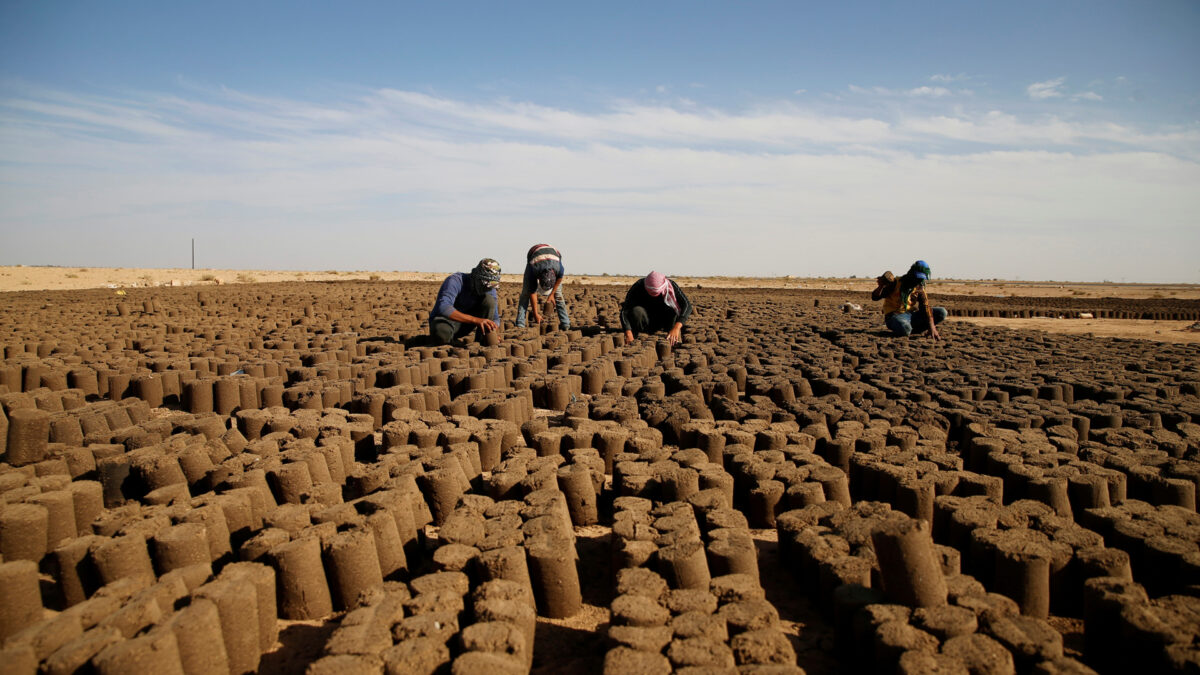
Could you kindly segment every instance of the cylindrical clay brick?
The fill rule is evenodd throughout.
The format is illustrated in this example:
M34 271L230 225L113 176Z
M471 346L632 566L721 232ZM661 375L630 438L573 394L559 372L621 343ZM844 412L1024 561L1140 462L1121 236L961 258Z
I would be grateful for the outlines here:
M896 603L917 607L933 607L945 604L947 600L947 588L927 521L915 520L889 521L877 527L872 533L872 540L880 568L884 590Z
M344 532L339 532L328 539L325 548L325 555L329 563L329 569L331 574L330 585L341 608L349 609L354 607L363 591L381 586L383 582L382 575L373 535L369 530L355 528Z
M580 585L576 562L576 552L568 537L555 533L543 533L527 543L529 569L534 592L541 613L550 618L567 618L573 616L581 609L582 601Z
M204 585L196 591L195 596L210 600L217 605L222 635L228 658L231 674L238 675L256 670L261 656L258 609L254 584L244 579L236 580L222 578Z
M322 562L320 539L310 536L288 542L271 550L269 556L273 561L278 575L279 599L280 612L283 618L291 620L302 620L323 618L333 612L332 598Z
M104 509L103 485L96 481L75 480L66 489L72 494L77 534L83 536L92 532L91 523Z
M757 551L751 538L745 531L731 530L715 530L710 533L711 540L707 551L711 574L718 577L727 574L746 574L755 579L759 579L758 558ZM730 533L730 536L712 535L718 533Z
M374 535L381 573L386 577L399 570L407 569L407 562L404 550L404 543L398 530L395 520L391 514L382 510L367 516L367 524Z
M47 551L46 547L48 539L49 513L45 507L34 504L12 504L0 511L0 557L7 561L23 560L40 561Z
M228 565L221 571L221 578L239 579L249 581L254 587L258 611L260 648L265 653L273 646L278 637L278 612L276 598L276 574L272 568L263 564L241 562Z
M45 508L48 513L46 550L51 551L64 541L74 538L77 534L74 500L70 492L63 490L55 490L37 495L29 499L30 503L37 504Z
M103 582L107 584L126 577L143 576L154 577L154 571L144 538L140 533L112 538L98 545L92 552L92 558Z
M1017 602L1023 615L1045 620L1049 615L1050 597L1050 556L1044 547L1035 542L1006 537L999 541L995 557L995 576L998 591Z
M205 598L194 598L188 606L175 613L166 623L175 636L182 666L186 675L229 675L229 664L223 636L218 608L212 600Z
M197 523L183 523L162 529L152 539L156 568L162 573L196 564L207 564L211 562L209 543L204 525Z
M591 471L580 465L572 465L558 470L558 485L565 496L573 524L577 526L593 525L598 522L597 500L596 493Z
M659 549L658 554L660 572L673 588L707 589L711 578L703 545L697 540L688 540L673 544Z
M508 580L519 584L527 588L532 588L524 546L509 546L482 552L477 560L481 575L486 580Z
M139 675L150 673L168 675L184 675L177 643L173 631L161 626L144 634L109 646L92 659L97 671L100 675Z
M69 607L82 602L92 595L101 585L99 574L91 560L90 549L104 541L100 536L88 535L71 540L59 546L53 553L55 572L64 604Z
M478 622L506 622L518 626L525 636L526 651L528 662L532 662L537 622L537 616L532 595L527 586L504 580L493 580L482 584L473 592L473 610Z
M0 644L10 636L42 619L43 609L39 587L38 568L34 562L26 560L18 560L9 562L0 563Z
M99 627L87 631L82 635L61 646L42 662L41 671L44 675L72 675L83 672L94 672L90 665L93 658L107 647L125 639L120 631L112 627ZM32 667L26 671L14 671L17 672L34 672L36 668Z
M14 466L22 466L39 462L46 458L46 450L49 437L51 416L48 412L34 408L19 408L8 411L7 448L5 458L8 463Z

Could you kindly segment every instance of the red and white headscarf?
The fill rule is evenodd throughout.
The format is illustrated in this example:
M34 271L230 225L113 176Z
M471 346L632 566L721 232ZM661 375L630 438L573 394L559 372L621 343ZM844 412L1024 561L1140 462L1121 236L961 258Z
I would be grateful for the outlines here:
M647 293L653 297L657 297L662 296L666 305L672 309L678 314L680 310L675 294L674 289L672 285L666 276L656 271L653 271L645 277L644 284Z

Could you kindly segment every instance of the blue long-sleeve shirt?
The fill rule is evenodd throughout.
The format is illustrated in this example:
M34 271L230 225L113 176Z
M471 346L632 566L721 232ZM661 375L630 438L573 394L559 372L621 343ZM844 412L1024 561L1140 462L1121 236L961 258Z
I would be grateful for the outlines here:
M479 316L480 307L484 297L476 293L470 280L470 273L459 272L449 275L440 287L434 306L429 315L431 321L438 316L449 318L452 312L456 310L474 316ZM492 320L499 323L499 309L498 294L495 288L487 292L496 302L496 308L493 312Z

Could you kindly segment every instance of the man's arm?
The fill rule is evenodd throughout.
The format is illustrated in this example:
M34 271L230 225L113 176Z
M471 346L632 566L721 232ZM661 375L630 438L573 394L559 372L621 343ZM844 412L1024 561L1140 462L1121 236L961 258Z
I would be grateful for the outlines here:
M919 300L922 306L928 322L930 337L935 340L939 340L940 336L937 330L934 320L931 303L926 291L923 287L918 290L920 294Z
M889 271L886 271L877 278L877 288L872 291L871 297L873 301L877 301L882 300L894 292L897 281L893 273Z
M546 304L548 309L549 308L557 303L557 295L563 282L563 277L559 275L550 293L547 297Z
M639 284L644 284L643 280L638 280L628 290L624 301L620 307L619 315L621 327L624 331L624 340L625 344L631 344L634 338L631 325L627 316L628 308L635 304L636 295L635 291L640 288Z
M679 286L672 279L668 282L673 286L677 303L679 306L679 310L676 316L676 324L681 327L688 319L692 313L693 307L690 301Z
M486 333L496 329L498 319L480 318L455 310L447 318L453 321L475 325L480 327L483 332Z
M538 284L536 274L531 265L527 264L525 270L522 285L521 295L518 299L519 302L525 301L529 308L529 312L533 323L540 323L541 319L537 294ZM527 293L525 289L531 289Z
M451 320L457 320L452 315L457 312L454 305L458 295L462 289L462 278L457 274L452 274L446 278L440 288L435 303L435 313Z

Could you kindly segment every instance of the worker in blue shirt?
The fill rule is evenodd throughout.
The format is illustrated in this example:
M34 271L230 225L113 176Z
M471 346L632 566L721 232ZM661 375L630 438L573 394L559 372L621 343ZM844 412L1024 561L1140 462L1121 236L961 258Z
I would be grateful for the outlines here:
M448 276L440 287L435 304L429 315L430 333L433 344L440 345L448 344L454 339L464 337L473 330L478 330L481 335L498 329L500 320L497 288L500 281L500 265L495 259L483 258L470 273L455 273Z

